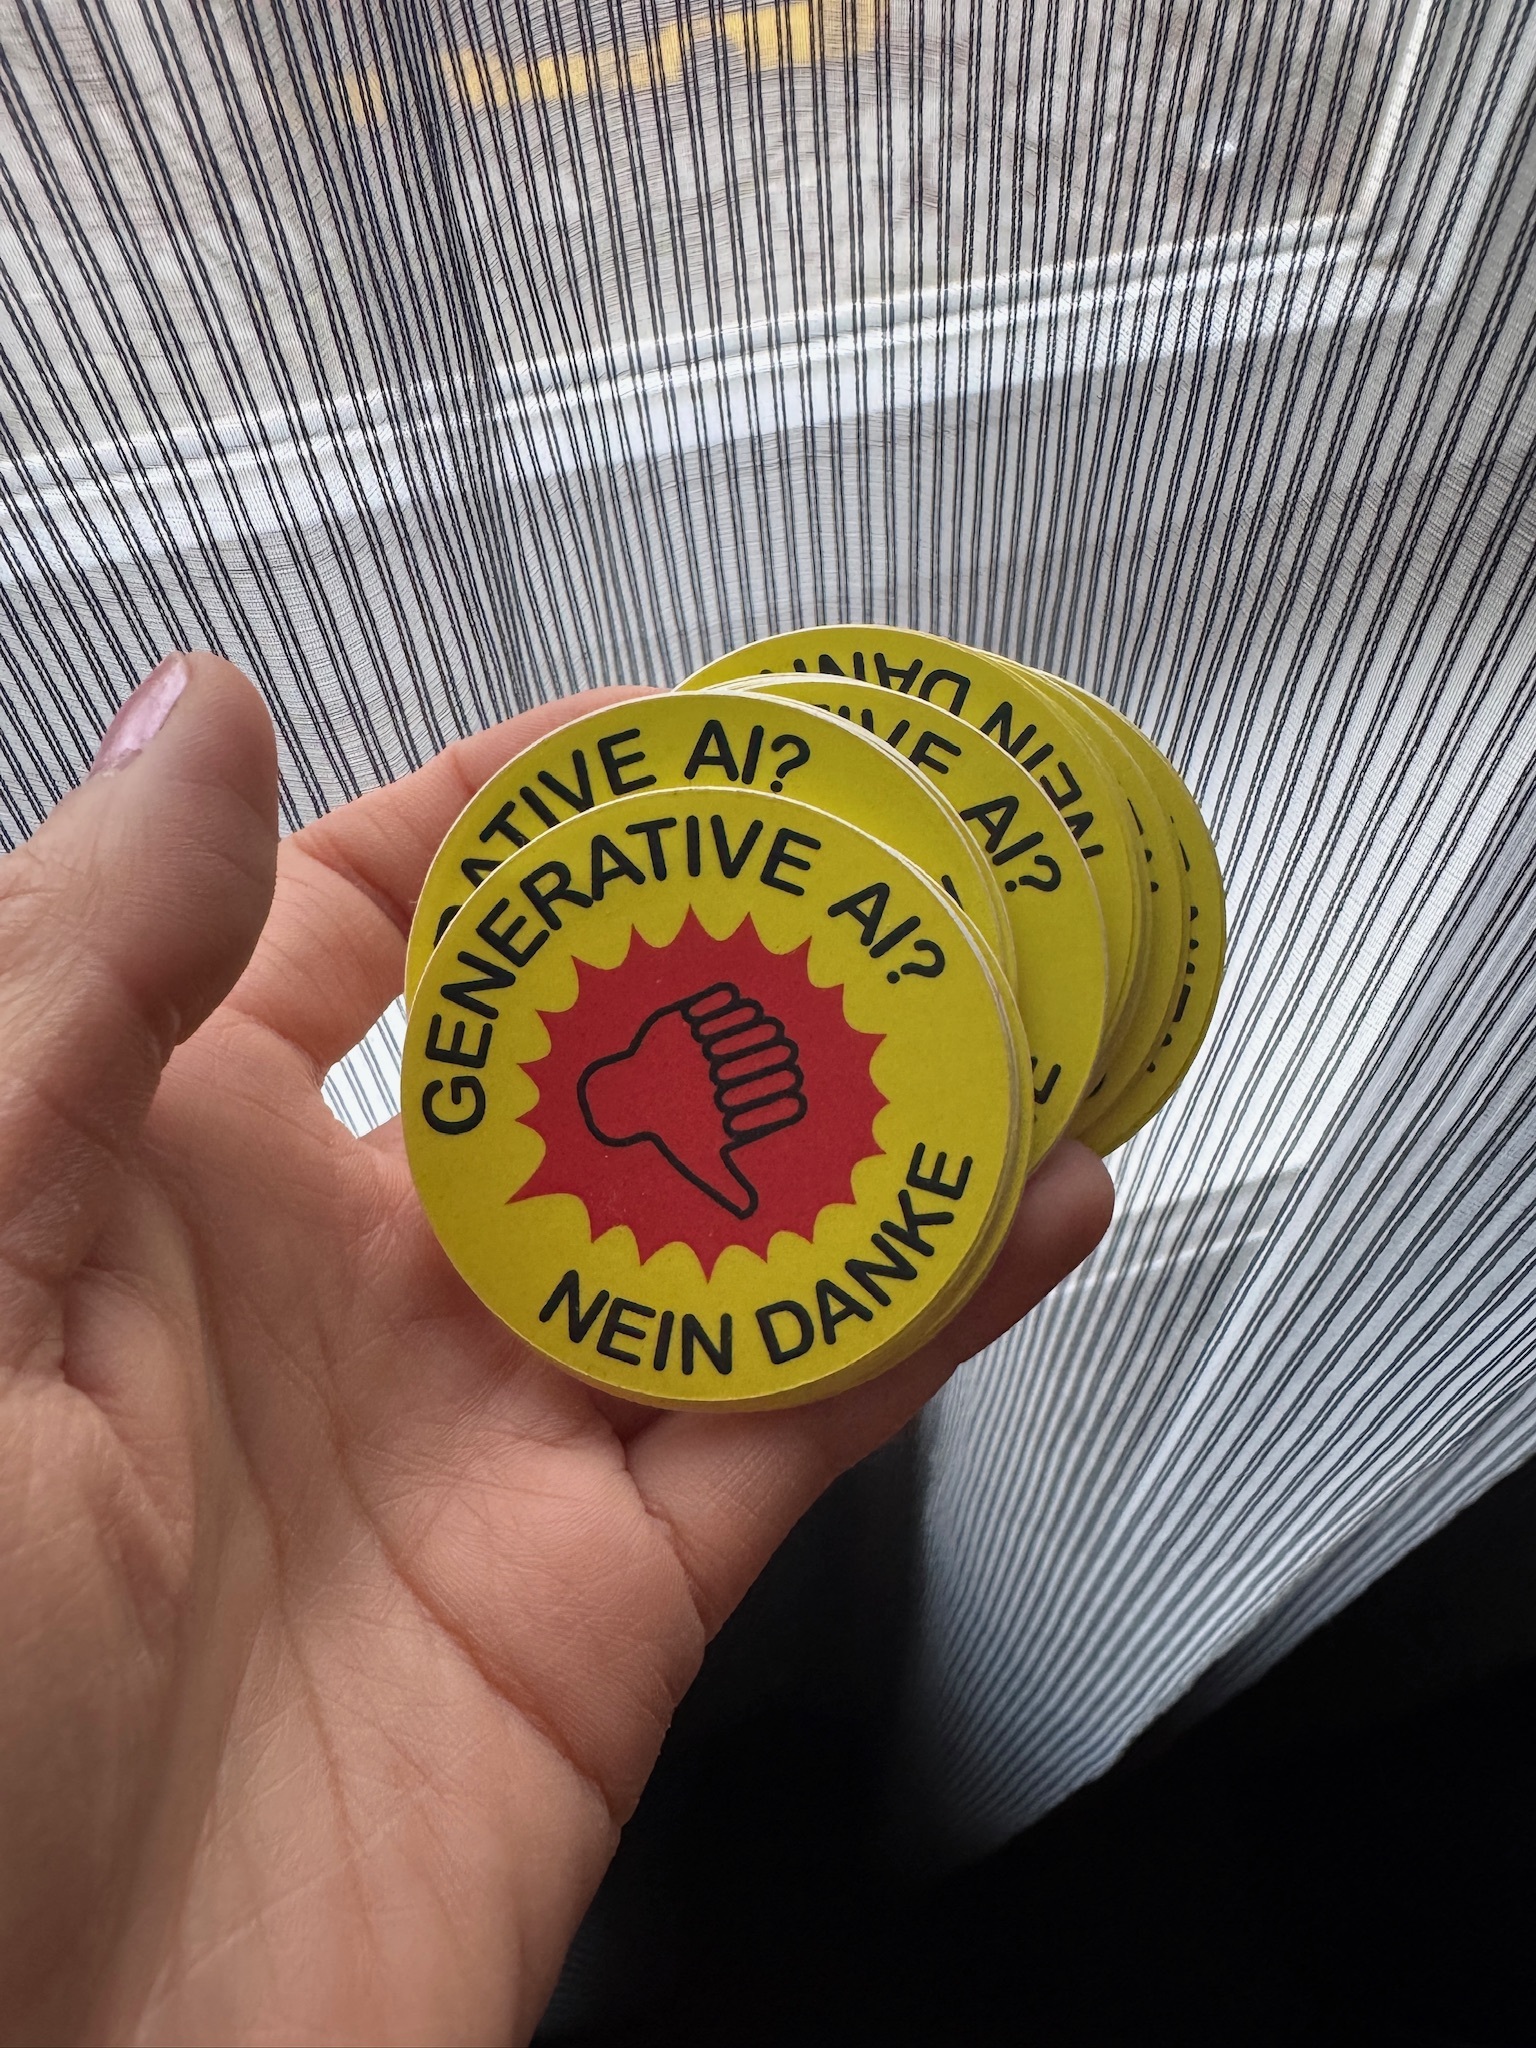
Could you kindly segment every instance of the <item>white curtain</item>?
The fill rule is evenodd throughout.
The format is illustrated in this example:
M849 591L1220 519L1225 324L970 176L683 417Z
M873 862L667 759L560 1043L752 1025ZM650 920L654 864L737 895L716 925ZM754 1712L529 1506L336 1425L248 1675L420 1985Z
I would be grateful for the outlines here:
M963 1373L927 1423L921 1614L905 1709L901 1811L914 1840L961 1853L1000 1839L1109 1762L1154 1714L1241 1684L1536 1445L1536 1291L1531 1244L1533 653L1536 27L1527 8L1477 0L1038 0L478 0L0 0L0 837L14 843L79 775L115 701L168 644L216 645L261 679L280 729L290 823L415 764L456 732L598 679L670 681L735 641L817 619L881 617L996 647L1088 683L1134 715L1180 764L1207 809L1231 880L1231 982L1207 1053L1174 1107L1118 1160L1122 1214L1103 1250L1051 1306ZM367 1125L391 1108L391 1019L331 1080L339 1113Z

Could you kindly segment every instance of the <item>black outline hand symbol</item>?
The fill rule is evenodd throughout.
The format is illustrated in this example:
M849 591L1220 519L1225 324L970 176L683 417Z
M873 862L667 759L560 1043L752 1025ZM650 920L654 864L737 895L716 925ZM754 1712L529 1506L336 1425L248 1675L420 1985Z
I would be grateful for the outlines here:
M577 1097L587 1129L603 1144L615 1147L651 1142L684 1178L738 1218L749 1218L758 1206L758 1193L738 1167L735 1155L747 1146L802 1120L807 1110L797 1045L788 1037L782 1024L731 983L719 982L650 1014L625 1049L591 1062L578 1079ZM589 1092L596 1077L633 1059L653 1033L674 1015L686 1025L696 1047L703 1053L724 1139L715 1155L684 1160L662 1134L651 1128L617 1133L616 1102L610 1090L602 1111L594 1110Z

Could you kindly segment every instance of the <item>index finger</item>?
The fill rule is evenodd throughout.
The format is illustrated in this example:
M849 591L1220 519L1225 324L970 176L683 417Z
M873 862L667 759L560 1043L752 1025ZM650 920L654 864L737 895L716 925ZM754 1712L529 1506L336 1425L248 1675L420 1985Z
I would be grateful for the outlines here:
M557 727L610 703L652 693L641 686L606 686L534 707L492 728L456 741L421 769L330 813L283 841L272 909L252 962L229 999L229 1008L261 1024L303 1053L319 1077L358 1043L402 989L406 939L415 903L436 849L466 802L506 762Z

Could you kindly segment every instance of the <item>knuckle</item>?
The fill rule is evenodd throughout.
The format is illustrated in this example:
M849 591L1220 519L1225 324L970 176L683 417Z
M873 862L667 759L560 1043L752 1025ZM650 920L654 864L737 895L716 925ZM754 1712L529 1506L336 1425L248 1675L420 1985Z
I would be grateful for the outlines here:
M62 899L68 898L72 864L66 855L42 852L36 841L28 841L0 860L0 977L9 978L29 968L37 941L34 935L46 929L56 916Z

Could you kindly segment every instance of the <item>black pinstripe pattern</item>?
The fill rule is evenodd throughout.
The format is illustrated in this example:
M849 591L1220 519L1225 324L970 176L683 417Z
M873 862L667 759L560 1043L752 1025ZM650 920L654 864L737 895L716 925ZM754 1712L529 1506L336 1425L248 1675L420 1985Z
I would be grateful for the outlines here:
M907 1721L909 1821L962 1847L997 1838L1099 1768L1182 1689L1238 1684L1536 1443L1536 1293L1529 1256L1532 672L1536 29L1525 5L1388 0L1127 2L722 0L330 0L3 0L0 37L0 843L14 843L77 777L122 690L169 644L214 643L260 676L278 723L291 824L422 759L454 733L593 680L672 678L733 642L818 617L886 616L999 647L1101 689L1165 744L1203 797L1233 883L1231 988L1195 1080L1121 1162L1123 1220L1084 1277L958 1381L930 1422L924 1616ZM330 1081L337 1110L361 1125L390 1106L389 1021Z

